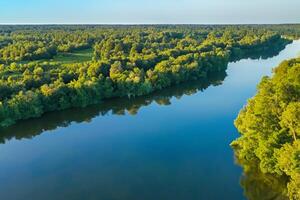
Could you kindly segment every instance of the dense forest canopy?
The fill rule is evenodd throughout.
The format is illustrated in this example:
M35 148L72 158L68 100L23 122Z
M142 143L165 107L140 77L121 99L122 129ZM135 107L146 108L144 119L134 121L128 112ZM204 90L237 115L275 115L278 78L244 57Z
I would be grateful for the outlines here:
M284 178L288 181L281 182L287 190L281 190L281 193L288 195L290 200L296 200L300 199L300 58L283 62L280 66L275 69L273 78L264 77L258 88L258 92L254 98L250 99L246 107L241 112L236 120L235 124L242 136L231 144L235 149L238 162L244 166L246 173L251 172L254 163L263 174L271 174L281 178Z
M210 25L202 26L190 25L172 26L168 25L146 26L124 26L66 25L62 26L54 25L46 26L0 26L0 126L9 126L18 120L41 116L45 112L65 109L71 107L83 107L87 105L97 103L106 98L128 96L141 96L163 88L189 80L205 79L209 73L226 71L228 62L252 56L256 53L272 50L280 50L294 38L299 36L299 25L263 26L256 25L238 26L216 26Z

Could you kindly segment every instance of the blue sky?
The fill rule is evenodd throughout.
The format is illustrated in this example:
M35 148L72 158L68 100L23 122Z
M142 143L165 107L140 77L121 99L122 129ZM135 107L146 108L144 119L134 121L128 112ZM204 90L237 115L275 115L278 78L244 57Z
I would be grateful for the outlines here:
M300 0L0 0L0 23L83 23L116 24L169 23L173 24L180 23L207 24L211 23L215 24L234 23L300 23Z

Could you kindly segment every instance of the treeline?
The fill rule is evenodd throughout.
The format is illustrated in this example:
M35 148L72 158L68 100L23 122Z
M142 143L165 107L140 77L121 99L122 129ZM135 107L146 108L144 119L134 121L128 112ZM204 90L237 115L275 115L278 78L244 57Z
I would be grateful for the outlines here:
M250 99L247 105L240 113L235 124L242 136L232 143L236 153L237 158L240 164L245 167L246 173L252 169L247 166L253 166L253 162L261 172L265 174L271 174L280 177L286 177L285 187L287 190L281 190L281 192L288 196L292 200L300 200L300 58L282 62L274 71L274 75L272 78L264 77L258 88L258 92L254 98Z
M270 25L268 26L269 30L275 31L280 34L284 36L285 37L292 39L299 39L300 37L300 24L291 24L289 25L284 24L280 25Z
M47 113L41 117L35 119L22 121L12 126L5 128L0 128L0 143L4 143L13 138L20 140L26 138L32 138L46 131L54 130L59 127L66 127L75 122L76 123L88 122L97 116L114 115L126 115L124 114L136 115L141 108L149 105L155 102L159 105L164 106L171 105L171 99L174 98L179 99L186 95L192 95L207 88L212 85L221 85L226 76L226 72L224 72L209 74L207 78L184 83L176 86L163 89L164 90L157 91L148 95L131 98L124 97L122 98L115 98L108 101L105 101L100 104L89 106L85 108L78 108L68 109L57 112L51 112ZM35 123L35 127L31 125Z
M83 107L87 105L97 103L106 98L128 96L140 96L189 80L196 80L200 78L206 78L208 73L221 72L225 70L229 61L239 59L253 55L253 52L261 52L273 49L282 49L290 40L283 38L275 32L260 28L237 26L124 26L117 27L113 26L102 27L94 26L87 26L86 29L80 26L39 26L32 28L26 26L22 28L9 26L2 29L1 36L4 43L0 50L0 61L4 64L0 65L0 126L9 126L18 120L41 116L45 112L64 109L72 107ZM93 60L88 62L64 64L58 62L34 61L27 63L23 61L50 58L58 52L69 52L86 48L94 48Z
M0 63L7 64L14 62L29 61L53 58L57 53L62 52L70 52L82 49L91 48L93 42L95 38L92 33L84 31L57 31L53 30L45 31L37 31L33 30L16 31L14 32L2 34L0 37Z
M193 45L200 43L208 37L214 38L214 36L223 37L219 40L215 41L217 45L227 44L230 49L230 45L239 48L239 46L247 48L247 44L251 44L260 43L259 39L264 39L259 36L255 38L255 32L259 31L259 35L270 31L294 39L300 37L300 25L262 25L228 26L202 25L204 26L188 25L181 25L173 26L167 25L145 26L114 26L86 25L66 25L62 26L56 25L36 25L30 26L22 25L16 26L4 25L0 25L0 63L8 64L12 62L29 61L53 58L58 52L70 52L83 49L91 48L98 43L97 49L105 48L108 49L113 47L108 45L116 45L112 51L124 50L118 53L120 57L124 51L128 55L132 49L132 54L143 49L148 49L149 45L154 48L174 49L174 53L185 53L183 52L177 52L178 48L184 48L184 43L193 40ZM107 57L107 51L102 53L96 52L97 56ZM152 38L146 37L150 34ZM246 33L249 37L244 37ZM156 43L151 46L151 42ZM183 37L187 40L182 41ZM160 49L155 50L160 52ZM182 40L180 42L176 39Z

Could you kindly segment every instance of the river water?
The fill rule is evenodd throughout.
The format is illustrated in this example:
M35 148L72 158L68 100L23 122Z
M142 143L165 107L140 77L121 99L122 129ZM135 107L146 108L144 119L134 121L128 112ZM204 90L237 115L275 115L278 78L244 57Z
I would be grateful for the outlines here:
M76 200L200 200L240 200L245 199L240 181L242 174L242 169L235 164L232 150L229 145L238 135L233 123L239 111L256 91L256 86L264 75L271 75L272 68L278 65L282 61L299 55L300 49L300 41L295 41L277 55L270 58L245 59L229 64L227 74L221 73L206 81L188 83L161 91L149 96L132 99L116 99L107 101L102 104L88 107L84 109L75 109L47 114L41 118L21 122L14 126L0 131L0 199L7 200L63 200L67 199Z

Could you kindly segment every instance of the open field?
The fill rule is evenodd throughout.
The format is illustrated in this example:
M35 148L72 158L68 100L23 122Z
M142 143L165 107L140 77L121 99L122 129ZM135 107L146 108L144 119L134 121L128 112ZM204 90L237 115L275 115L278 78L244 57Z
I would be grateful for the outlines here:
M58 53L54 58L49 60L49 61L54 62L58 62L64 64L75 63L79 63L83 62L90 61L92 60L93 50L94 49L90 49L92 48L88 49L80 50L69 53ZM44 61L46 61L45 59Z

